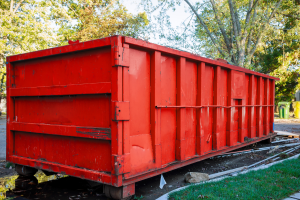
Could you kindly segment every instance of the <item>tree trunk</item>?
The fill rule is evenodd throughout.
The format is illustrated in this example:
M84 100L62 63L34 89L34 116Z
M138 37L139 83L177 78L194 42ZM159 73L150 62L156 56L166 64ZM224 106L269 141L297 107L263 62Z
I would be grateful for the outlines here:
M0 68L3 67L4 63L4 54L0 53Z

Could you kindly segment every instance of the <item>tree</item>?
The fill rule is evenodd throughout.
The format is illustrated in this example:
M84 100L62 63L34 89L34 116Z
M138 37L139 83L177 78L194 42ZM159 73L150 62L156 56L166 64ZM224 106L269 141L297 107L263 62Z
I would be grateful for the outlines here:
M145 37L144 27L148 26L148 21L147 16L145 12L139 13L135 15L130 14L124 6L117 0L79 0L75 1L71 0L64 0L59 2L59 7L66 8L69 16L71 17L71 21L69 20L62 20L59 17L60 23L60 27L59 31L61 35L63 35L65 41L72 40L76 40L85 41L93 39L106 37L119 34L134 37Z
M222 0L218 1L212 0L203 1L192 5L189 0L174 0L172 1L160 0L156 7L148 1L144 5L152 15L156 12L159 17L153 18L161 22L165 22L158 25L166 25L170 31L166 34L162 34L161 38L165 38L177 47L182 47L185 43L193 38L188 47L190 49L211 58L224 58L234 64L274 76L280 78L276 83L276 96L275 101L276 105L279 101L291 101L294 97L296 90L300 88L299 82L300 40L300 27L299 23L300 17L300 3L296 0ZM184 28L182 32L174 31L170 25L166 11L171 8L176 9L176 5L182 5L183 2L188 5L191 13L191 21L184 24Z
M276 93L275 100L276 106L279 101L293 101L296 90L300 89L299 73L300 71L299 67L300 59L300 38L299 34L300 30L300 24L299 11L296 6L294 6L293 1L285 1L279 9L277 20L277 24L278 26L277 31L272 31L267 32L268 38L263 38L263 40L268 42L263 43L257 50L254 55L253 62L254 67L258 71L263 73L267 73L273 76L280 78L280 81L276 81Z
M16 54L48 48L59 44L60 38L53 30L49 16L49 12L48 10L49 4L45 1L23 0L12 0L8 1L0 1L0 66L1 68L0 73L1 89L0 87L1 96L5 95L5 84L6 80L5 59L6 56Z
M136 16L129 14L123 5L117 0L39 0L1 0L0 4L0 86L1 98L5 93L6 72L5 68L6 56L39 50L62 45L67 45L69 40L77 40L84 41L108 36L117 34L121 34L136 37L144 35L143 28L148 25L147 15L144 13L140 13Z
M198 49L207 56L212 57L220 57L225 59L236 65L249 68L251 64L251 61L258 46L263 42L262 39L268 30L273 28L273 24L276 20L278 9L282 4L282 0L236 0L222 0L218 1L212 0L208 0L194 5L188 0L159 0L160 4L153 10L161 9L165 11L166 7L175 9L176 5L182 5L183 2L189 6L191 14L196 17L195 22L188 29L194 29L191 34L192 34L196 37ZM181 34L177 34L172 31L173 36L168 38L173 38L173 40L186 40L187 38L181 38ZM142 4L147 8L149 13L151 13L149 7L150 3L149 0ZM163 15L159 12L162 22ZM196 29L192 26L196 24Z

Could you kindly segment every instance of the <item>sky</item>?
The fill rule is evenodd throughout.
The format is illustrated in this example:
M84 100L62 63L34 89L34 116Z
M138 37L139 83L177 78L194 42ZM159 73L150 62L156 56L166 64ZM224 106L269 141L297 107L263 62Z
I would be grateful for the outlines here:
M181 4L183 5L179 7L179 6L176 7L176 11L169 11L168 14L170 16L170 20L173 27L177 27L181 25L184 21L188 21L187 19L191 18L190 17L190 13L186 12L188 9L187 5L184 3ZM127 8L129 12L133 14L138 14L136 13L141 12L144 10L141 8L139 8L139 5L141 0L121 0L122 4ZM158 39L152 39L154 38L150 39L150 42L159 43ZM194 0L189 1L193 4L197 1ZM158 0L154 0L152 1L156 1Z

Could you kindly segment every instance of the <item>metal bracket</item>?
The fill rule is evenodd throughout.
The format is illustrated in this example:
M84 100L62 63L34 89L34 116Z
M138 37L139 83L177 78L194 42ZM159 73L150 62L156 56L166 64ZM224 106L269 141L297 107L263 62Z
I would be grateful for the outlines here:
M123 47L118 46L114 46L114 51L115 55L114 56L114 60L115 62L114 67L129 67L130 62L129 51L129 45L127 44L123 44Z
M118 175L124 174L130 172L130 154L126 154L124 155L113 155L114 167L114 171L115 173L113 174Z
M116 121L126 121L130 120L130 115L129 110L130 112L130 106L129 102L113 102L114 106L114 115L113 120Z

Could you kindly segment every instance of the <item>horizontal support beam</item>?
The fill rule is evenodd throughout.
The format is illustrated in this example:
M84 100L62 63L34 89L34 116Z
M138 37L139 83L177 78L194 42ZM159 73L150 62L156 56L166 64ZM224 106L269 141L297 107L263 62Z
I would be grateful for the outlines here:
M111 45L111 41L113 38L117 38L121 36L112 36L114 37L110 37L99 39L83 42L73 44L59 47L42 50L33 52L16 55L11 56L7 57L7 62L12 62L24 60L33 59L49 56L58 55L79 51L85 50L102 47L109 46Z
M230 106L214 105L207 105L205 106L156 106L156 108L205 108L209 107L216 108L226 108L241 107L274 107L274 105L236 105Z
M9 125L11 131L14 131L27 132L45 134L56 135L72 137L79 137L95 139L107 140L111 140L111 129L109 128L84 127L73 126L59 125L45 124L33 123L11 122Z
M65 85L43 86L39 87L17 88L10 88L10 95L11 97L24 96L42 96L63 95L70 95L91 94L98 94L111 93L111 83L109 82L101 82L97 83L79 84Z
M129 37L124 37L124 43L128 44L132 47L137 47L145 49L148 51L153 50L151 51L156 51L178 57L182 57L199 62L203 62L208 65L220 66L221 68L230 69L237 71L243 72L247 74L252 74L261 77L268 78L274 80L280 80L279 78L273 77L266 74L261 73L257 72L244 68L230 64L228 64L215 60L210 59L208 58L202 57L198 55L183 51L178 50L163 46L151 43L147 41L139 40Z
M18 156L10 156L6 159L13 163L15 163L19 164L49 171L55 172L57 173L71 175L77 177L95 181L107 184L112 185L112 175L108 174L109 173L95 171L86 169L69 166L64 165L45 161L27 158L22 157Z

